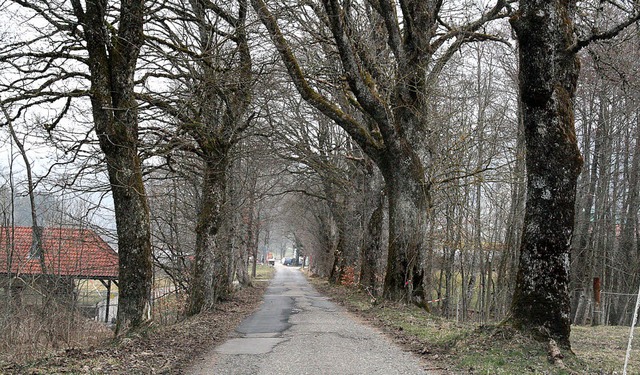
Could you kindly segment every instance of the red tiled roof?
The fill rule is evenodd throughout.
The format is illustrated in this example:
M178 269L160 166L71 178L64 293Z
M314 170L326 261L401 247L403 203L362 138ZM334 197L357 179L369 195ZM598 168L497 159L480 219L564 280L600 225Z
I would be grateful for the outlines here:
M42 238L46 273L55 275L70 276L81 278L118 278L118 254L92 230L61 227L50 228L43 228ZM9 227L0 227L0 273L7 273L9 262L11 266L10 273L32 275L43 274L39 258L29 256L32 243L32 227L15 227L13 232Z

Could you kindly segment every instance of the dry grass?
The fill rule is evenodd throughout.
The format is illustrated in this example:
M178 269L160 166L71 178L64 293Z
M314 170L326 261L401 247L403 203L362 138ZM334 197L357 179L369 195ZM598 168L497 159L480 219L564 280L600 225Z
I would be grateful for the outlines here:
M328 285L326 281L316 278L310 278L311 282L320 290L367 322L382 329L401 345L432 363L432 367L443 369L453 374L621 374L623 366L629 331L629 327L573 327L571 340L574 353L563 352L563 367L549 362L547 344L538 342L506 326L480 326L476 324L458 323L429 314L424 310L412 305L384 303L372 306L370 296L355 289ZM640 342L636 343L638 350L633 350L628 374L640 374Z
M235 293L231 300L219 303L213 311L184 320L182 313L184 309L185 297L164 280L153 287L165 293L158 295L153 307L154 321L152 325L143 330L123 339L113 342L113 331L104 325L70 312L61 306L45 309L33 307L9 311L0 304L0 374L16 374L101 373L118 374L141 373L180 373L182 368L190 362L192 358L228 336L244 317L251 313L260 305L267 282L273 275L273 267L259 265L255 287L242 289Z
M254 281L266 281L270 280L275 272L275 267L267 265L262 265L258 264L256 270L256 277ZM251 266L249 266L249 274L251 271Z
M600 326L596 327L574 326L572 329L572 348L578 357L584 360L588 365L590 370L606 374L622 373L627 346L630 328L617 326ZM628 374L640 374L640 333L636 328L635 339L632 343L632 348L628 370Z
M0 374L150 374L154 373L171 374L180 374L191 361L215 345L225 340L242 319L257 309L260 305L267 283L258 283L256 287L243 289L234 294L232 299L218 304L214 310L182 321L176 324L163 326L154 324L127 337L115 341L109 340L95 346L63 346L63 349L47 355L41 354L37 360L23 361L0 362Z
M78 313L68 309L63 305L51 302L43 306L30 306L14 307L10 310L8 304L3 307L1 314L3 319L0 325L0 362L20 362L27 361L64 347L89 346L98 344L112 337L114 333L102 324L85 318Z
M50 298L46 299L33 288L29 288L23 297L10 303L0 304L0 363L22 363L42 357L64 348L83 348L98 345L113 338L113 331L101 322L97 322L81 314L79 308L94 305L106 297L106 289L98 281L89 280L77 283L75 289L80 295L77 301L71 302ZM184 295L176 293L169 280L159 279L154 287L154 291L159 288L168 291L156 299L153 308L154 319L161 325L173 324L181 319L184 302ZM118 289L114 286L112 293ZM86 293L88 289L93 293Z

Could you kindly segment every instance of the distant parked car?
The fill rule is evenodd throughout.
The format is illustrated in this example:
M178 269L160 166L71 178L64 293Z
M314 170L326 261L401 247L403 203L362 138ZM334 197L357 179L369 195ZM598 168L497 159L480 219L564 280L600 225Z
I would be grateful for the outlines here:
M289 266L293 264L293 259L291 258L284 258L283 263L283 265Z

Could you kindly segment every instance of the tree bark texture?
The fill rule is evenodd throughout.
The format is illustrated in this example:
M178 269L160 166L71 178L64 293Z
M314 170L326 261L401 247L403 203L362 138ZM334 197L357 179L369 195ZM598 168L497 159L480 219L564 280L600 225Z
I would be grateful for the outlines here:
M141 173L141 163L138 153L138 113L134 90L134 74L137 60L143 41L143 19L145 8L143 0L123 0L120 5L119 30L112 36L106 16L108 4L107 0L87 0L85 12L79 2L72 2L77 17L84 30L89 57L88 62L91 75L91 100L94 123L100 146L105 155L114 204L118 239L119 271L119 304L116 328L116 334L138 327L150 318L150 306L152 275L152 258L149 210Z
M317 225L315 226L317 231L315 235L318 239L318 247L323 251L318 252L312 261L311 266L312 272L322 277L328 277L330 274L332 269L334 258L333 259L335 245L337 241L335 237L335 232L337 232L333 219L328 209L324 210L320 209L314 216Z
M575 1L521 0L519 12L512 20L519 42L519 89L522 103L526 150L527 192L523 234L520 247L520 261L511 311L511 323L517 328L542 339L554 338L561 347L569 348L570 320L569 285L570 245L574 224L576 182L581 169L582 161L575 134L573 102L579 70L579 63L575 51L571 48L575 43L573 24Z
M229 257L230 249L226 249L227 242L224 233L224 208L226 200L226 185L227 161L225 157L217 160L207 160L203 178L202 197L198 214L196 230L196 250L187 311L188 315L194 315L213 307L219 299L227 297L231 291L230 279L226 271L229 265Z
M422 164L414 153L405 153L399 164L394 164L380 169L385 177L389 208L389 242L383 296L391 300L411 300L414 293L420 293L424 291L422 283L423 274L422 259L423 254L422 249L428 229L429 196L427 186L424 180L424 172Z
M336 239L335 248L333 252L332 266L329 276L329 282L335 284L340 284L348 267L355 267L357 262L358 253L357 228L357 224L353 222L356 215L354 208L356 198L349 195L349 192L343 191L327 176L323 180L323 190L331 216L336 227Z
M366 231L365 242L361 251L361 264L359 282L362 287L369 289L372 294L378 295L378 277L379 271L378 266L379 260L382 256L384 247L382 243L384 223L384 211L386 198L383 192L380 192L374 209L368 221Z

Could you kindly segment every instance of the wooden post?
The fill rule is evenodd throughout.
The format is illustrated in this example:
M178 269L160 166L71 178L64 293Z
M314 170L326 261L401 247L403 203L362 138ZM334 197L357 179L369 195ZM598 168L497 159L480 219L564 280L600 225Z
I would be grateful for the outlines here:
M600 321L601 298L601 285L599 277L595 277L593 280L594 305L592 322L592 326L596 326L599 325Z
M105 318L105 323L109 323L110 296L111 290L111 280L108 280L107 285L107 297L106 301Z

